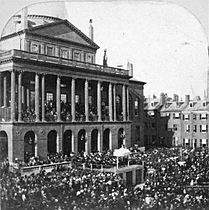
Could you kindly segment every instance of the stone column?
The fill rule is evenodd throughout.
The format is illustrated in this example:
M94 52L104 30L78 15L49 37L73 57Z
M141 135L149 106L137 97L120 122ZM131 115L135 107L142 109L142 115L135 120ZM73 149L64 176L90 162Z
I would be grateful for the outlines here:
M101 131L98 131L97 145L97 150L100 152L102 152L101 137Z
M88 95L88 81L86 78L85 85L85 109L86 121L89 121L89 110Z
M3 81L3 92L4 90L3 95L3 106L6 107L7 105L7 76L4 76Z
M89 142L88 136L86 131L85 136L85 154L88 154L89 148L89 143L88 140Z
M101 121L101 81L98 81L97 86L97 109L98 121Z
M112 85L113 84L109 83L109 115L110 119L108 120L113 121L113 110L112 107L113 109L112 104Z
M20 70L18 77L18 121L22 121L22 73Z
M122 103L123 117L123 121L126 121L126 96L125 85L123 85L122 88Z
M41 87L42 85L41 89L42 93L41 91L42 94L41 95L42 101L41 99L42 103L42 107L41 105L42 109L42 121L45 121L45 75L43 74L42 76Z
M112 136L110 131L109 134L109 149L112 150L113 148L113 141Z
M23 109L25 109L25 88L26 87L22 86L22 99Z
M11 73L11 121L15 121L15 73L13 70Z
M59 138L60 140L60 136L61 135L57 134L56 143L56 152L59 153L60 151L60 143L59 145L60 141Z
M60 121L61 119L61 92L60 88L61 82L60 76L57 76L57 84L56 97L57 101L56 102L56 107L57 111L56 109L57 113L57 121Z
M113 100L114 106L113 104L114 108L114 121L116 121L116 83L113 87Z
M71 144L72 152L76 153L75 152L76 150L75 147L75 137L73 132L72 131L71 140Z
M36 118L35 121L38 122L39 122L40 118L39 117L39 75L37 72L35 75L35 114Z
M128 85L126 91L127 95L126 93L127 97L127 101L126 99L127 103L127 118L128 122L130 119L129 106L129 88Z
M71 110L72 122L76 121L75 120L75 80L76 79L72 78L71 83Z
M31 109L30 108L30 89L27 88L26 91L26 102L27 108Z
M3 93L2 90L3 92L2 83L2 73L0 73L0 108L2 105L2 99Z

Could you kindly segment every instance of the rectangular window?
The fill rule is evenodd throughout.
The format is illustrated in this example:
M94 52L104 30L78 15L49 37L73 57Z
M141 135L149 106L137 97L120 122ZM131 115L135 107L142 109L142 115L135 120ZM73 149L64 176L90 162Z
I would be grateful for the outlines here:
M46 100L47 102L52 101L53 101L53 93L46 93Z
M189 120L189 114L184 114L184 120Z
M197 125L193 125L193 132L196 133L197 131Z
M200 120L206 120L207 118L207 114L203 113L205 114L200 114Z
M196 120L196 114L193 114L193 120Z
M88 100L89 105L92 105L93 103L93 98L90 94Z
M135 116L139 116L140 108L140 103L139 98L136 98L134 103L135 107L134 106L135 110ZM150 115L149 112L148 114Z
M174 113L173 116L174 119L180 119L180 113Z
M173 124L173 130L176 131L177 131L177 124Z
M54 48L51 46L47 46L46 49L46 54L50 56L54 56Z
M61 94L61 101L65 103L67 102L67 94Z
M186 125L186 132L190 132L190 125Z
M200 131L203 133L207 132L208 128L208 125L200 125Z
M202 139L202 145L205 146L207 145L207 139Z
M79 95L75 95L75 103L79 103Z
M197 145L197 139L194 139L194 146L196 149Z
M185 139L184 138L182 143L183 145L181 146L185 147Z
M200 147L202 147L202 139L200 139L199 144L200 142Z
M93 63L93 55L91 54L86 54L86 62L91 63Z
M38 43L32 43L31 48L31 52L36 53L40 53L40 50L39 52L40 48Z
M61 49L60 56L60 57L65 58L67 59L68 57L68 50L64 49Z
M73 55L74 60L79 61L81 61L81 53L79 52L74 52L74 55L73 53L74 57Z
M185 146L188 146L186 147L190 146L190 139L185 139Z

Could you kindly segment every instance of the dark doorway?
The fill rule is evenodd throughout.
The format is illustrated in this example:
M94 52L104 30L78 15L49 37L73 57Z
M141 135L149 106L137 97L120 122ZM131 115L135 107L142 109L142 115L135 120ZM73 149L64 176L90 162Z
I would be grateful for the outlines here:
M105 151L109 150L109 144L110 138L109 140L110 136L109 138L110 134L110 129L105 129L103 133L103 151Z
M71 130L67 130L67 132L66 130L63 136L63 154L65 155L69 155L71 153L72 149L72 132Z
M51 130L48 134L47 143L47 148L48 154L56 154L57 142L56 143L57 139L57 133L54 129L52 132Z
M8 158L8 137L5 131L1 131L0 134L0 162L7 158Z
M35 155L35 135L33 131L30 131L26 133L24 137L24 161L27 163L29 161L30 157L34 157Z
M96 129L94 129L91 134L91 152L93 152L94 154L94 152L98 151L98 130Z
M84 152L85 152L85 143L87 140L86 135L86 131L83 129L79 131L78 136L78 151L79 153Z

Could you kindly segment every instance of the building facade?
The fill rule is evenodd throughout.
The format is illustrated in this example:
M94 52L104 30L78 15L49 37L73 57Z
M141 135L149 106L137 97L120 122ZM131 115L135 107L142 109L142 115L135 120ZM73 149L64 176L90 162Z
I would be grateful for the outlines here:
M199 148L203 147L208 148L208 126L209 122L208 118L209 110L209 101L206 99L201 100L198 96L192 100L190 100L190 96L186 95L184 101L180 101L177 95L175 93L173 99L167 97L162 93L159 99L156 98L152 99L147 99L145 105L145 144L147 148L154 147L165 147L178 146L194 148ZM156 126L146 126L153 123L154 121ZM152 135L156 135L153 141ZM148 114L152 112L152 115Z
M10 162L16 158L27 161L29 156L40 156L44 158L49 154L53 154L57 152L62 152L67 155L71 152L77 153L82 151L86 153L118 148L124 145L128 147L135 143L143 147L143 87L145 83L132 80L132 69L129 64L127 69L108 67L104 56L104 65L95 64L96 52L99 47L93 40L93 31L92 20L89 25L89 38L68 21L54 17L28 14L25 7L22 13L14 16L7 23L2 33L0 43L1 50L0 59L0 130L1 158L8 157Z

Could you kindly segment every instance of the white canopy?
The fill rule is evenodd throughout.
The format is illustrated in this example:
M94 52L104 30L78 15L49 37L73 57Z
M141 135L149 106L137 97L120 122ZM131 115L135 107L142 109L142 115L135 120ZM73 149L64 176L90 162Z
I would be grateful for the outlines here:
M129 156L131 154L130 150L129 150L126 148L121 147L120 149L115 149L113 155L114 156L118 157Z

